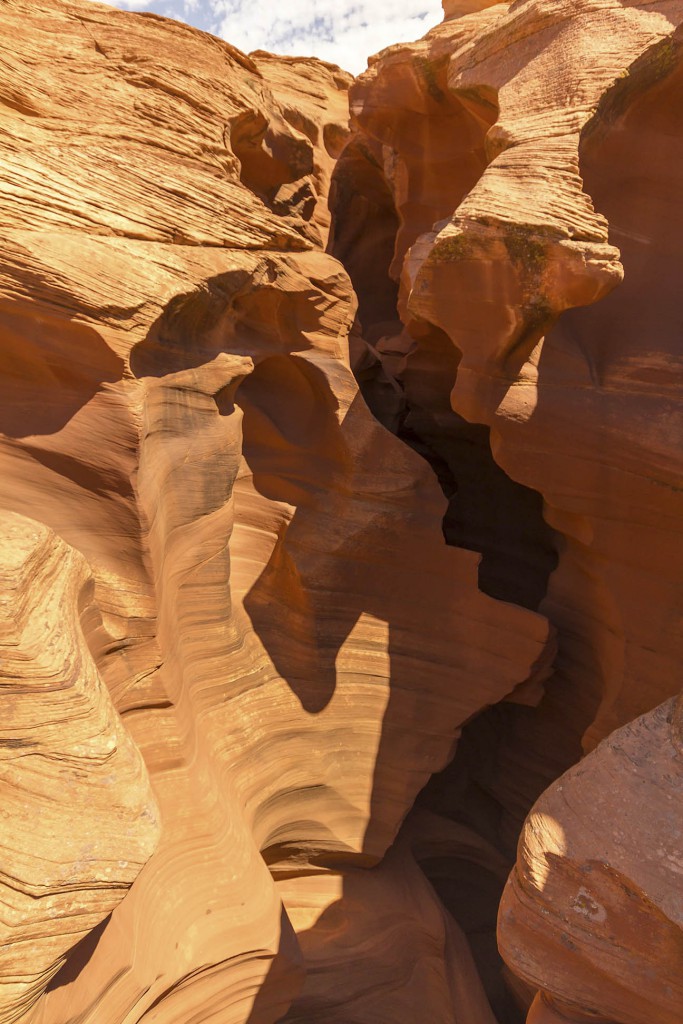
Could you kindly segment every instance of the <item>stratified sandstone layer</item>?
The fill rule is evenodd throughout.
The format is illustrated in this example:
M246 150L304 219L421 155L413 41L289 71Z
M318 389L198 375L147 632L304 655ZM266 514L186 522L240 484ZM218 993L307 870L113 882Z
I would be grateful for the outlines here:
M283 197L291 206L296 204L303 215L309 214L311 223L319 228L322 247L327 245L330 226L330 212L326 201L335 164L344 148L350 133L349 127L348 90L354 78L336 66L311 58L284 57L270 54L264 51L256 51L250 55L281 108L287 123L308 139L313 147L313 169L310 183L290 185L293 199L287 199L285 188Z
M427 798L429 807L450 806L455 815L477 816L483 833L509 852L524 814L545 786L609 734L679 692L681 654L682 490L681 341L676 267L681 257L680 159L683 61L680 38L682 3L521 2L471 12L446 5L447 19L419 42L385 50L351 89L353 162L342 157L335 172L340 226L332 236L358 290L365 342L354 351L363 391L384 422L430 460L450 501L445 536L483 551L480 586L541 610L558 629L559 655L539 711L503 710L469 727L470 753ZM593 1019L632 1024L683 1017L681 993L660 981L680 953L680 919L672 914L655 977L646 933L661 919L656 898L639 940L624 922L624 905L612 912L609 936L586 927L582 953L558 955L541 884L508 891L501 928L507 962L546 994L535 1001L530 1020ZM637 872L620 861L618 834L581 846L582 821L567 822L571 865L583 873L595 857L637 890ZM344 214L353 213L354 182L372 181L374 258L350 237ZM510 480L472 472L459 450L483 441L471 425L490 430L492 456L508 477L533 490L513 497ZM623 761L609 774L616 788L610 821L630 799L657 800L657 782L633 755L639 786L618 790ZM576 800L590 805L607 772L603 747L570 777ZM547 899L571 901L565 862L540 842L553 886ZM666 849L678 825L662 814L649 835L645 822L632 842ZM363 287L364 267L384 261L384 290ZM658 768L677 778L676 755L668 748ZM633 727L646 764L647 736ZM518 874L525 877L526 847L522 842ZM547 560L548 545L557 549L557 569ZM680 783L674 782L668 798L680 800ZM542 494L543 524L532 495ZM487 501L497 512L481 519ZM646 908L654 892L644 887Z
M541 0L445 2L445 20L421 41L384 50L355 84L343 70L310 59L241 54L227 43L151 14L134 15L82 0L7 0L0 10L6 72L0 85L0 323L1 776L7 830L0 838L0 1024L332 1024L496 1024L590 1020L613 1024L673 1024L683 1016L678 861L680 778L681 477L679 262L683 1ZM495 949L495 914L521 828L518 863L504 892L499 930L504 970Z
M93 575L91 601L105 637L94 653L133 763L145 766L159 810L161 837L144 833L131 853L143 811L128 804L136 826L118 837L114 813L108 823L117 857L129 865L81 926L57 916L44 931L51 958L35 959L29 993L15 991L12 971L0 978L7 992L2 1023L271 1022L282 1016L303 987L307 955L292 926L310 876L326 875L316 899L323 912L344 891L381 908L391 932L408 927L419 912L419 899L392 900L397 878L362 873L382 858L427 778L449 761L463 723L506 696L538 691L554 649L544 617L478 591L476 554L444 546L440 528L444 502L429 466L377 423L361 399L347 357L357 303L343 266L320 250L327 223L320 203L346 130L339 107L349 78L329 65L244 56L223 42L162 18L132 15L87 2L10 0L0 11L0 31L13 42L2 88L2 373L0 400L2 507L26 517ZM425 987L418 976L406 981L392 945L354 914L349 941L373 946L372 963L386 978L373 1001L411 1013ZM435 901L431 919L417 930L412 949L445 980L457 945L432 953L433 937L453 932ZM53 724L65 745L78 728L67 705ZM59 759L44 762L45 786L59 787ZM67 645L77 629L67 601L60 624ZM72 686L89 688L89 663L84 654ZM18 832L11 854L21 864L31 840ZM55 568L55 587L67 587L67 566ZM64 808L54 834L74 829ZM50 596L38 574L34 604ZM40 685L39 667L27 666L28 685ZM131 890L114 906L148 856ZM100 928L75 945L111 909Z
M32 1004L64 962L67 951L106 917L125 895L158 843L160 828L158 811L141 755L125 729L96 666L108 641L92 599L94 587L84 559L42 524L5 511L0 516L2 544L0 551L0 718L3 734L0 740L1 855L0 882L0 1021L10 1021Z

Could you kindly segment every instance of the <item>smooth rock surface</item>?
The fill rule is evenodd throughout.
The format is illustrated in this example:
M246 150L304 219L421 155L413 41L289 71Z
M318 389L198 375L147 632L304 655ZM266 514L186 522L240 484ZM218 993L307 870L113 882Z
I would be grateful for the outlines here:
M683 954L683 915L680 894L683 755L681 700L671 700L617 731L544 793L531 812L521 836L517 866L508 883L500 909L499 932L503 956L525 979L553 993L541 1002L555 1006L560 1019L596 1019L641 1024L650 1019L670 1024L681 1019L683 992L679 968ZM544 1020L540 1010L528 1020Z

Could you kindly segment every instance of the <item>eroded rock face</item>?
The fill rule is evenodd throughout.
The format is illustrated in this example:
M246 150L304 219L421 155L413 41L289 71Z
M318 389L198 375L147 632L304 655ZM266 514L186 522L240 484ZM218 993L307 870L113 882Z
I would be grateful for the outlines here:
M250 54L282 109L286 122L309 140L313 148L313 170L311 182L292 186L292 198L288 200L285 191L276 212L283 212L286 208L283 203L289 202L290 208L294 206L319 229L321 245L325 247L329 238L330 220L329 208L326 201L335 164L349 137L348 90L353 80L351 75L336 66L314 59L276 56L262 50Z
M451 58L448 82L455 95L497 96L498 118L485 137L489 167L441 229L421 237L404 263L404 300L408 313L438 325L461 353L451 404L468 419L491 424L494 456L511 476L543 492L545 517L564 537L560 566L543 607L564 630L582 636L576 646L565 642L558 671L592 689L598 706L584 743L589 747L612 729L678 688L671 668L680 655L680 636L675 629L660 630L676 603L667 569L660 572L645 603L643 576L677 548L669 530L680 454L671 389L679 384L676 329L666 322L653 343L644 305L638 322L630 294L643 294L644 274L652 273L652 250L660 261L658 315L666 319L669 249L658 244L662 231L675 246L664 198L670 185L669 159L654 159L652 200L639 206L630 201L636 185L619 170L631 162L625 152L606 164L600 159L614 138L643 138L639 126L654 108L678 111L678 4L610 10L587 3L567 21L559 5L544 22L538 23L539 4L516 4L494 25L478 48ZM576 77L570 93L592 98L583 115L566 102L568 74ZM652 124L658 147L675 146L676 129ZM596 211L612 205L614 241L627 240L621 255L608 242L609 220ZM611 67L598 58L616 33L623 41ZM570 50L594 55L573 61L570 73L559 58ZM577 626L577 615L593 615L593 628ZM648 467L645 481L634 484L635 466ZM544 78L543 105L538 92L538 75ZM630 268L630 280L621 284L623 268ZM669 368L657 380L654 365ZM657 650L656 666L644 648ZM504 69L497 54L506 45ZM580 590L580 575L591 589Z
M501 2L501 0L442 0L442 4L445 19L460 17L477 12Z
M521 839L517 866L510 879L501 906L499 932L503 956L528 980L546 990L529 1020L543 1020L543 1011L568 1020L593 1018L636 1024L653 1019L671 1024L680 1019L683 998L679 967L683 950L680 886L680 855L682 770L681 697L667 702L614 733L544 793L528 817Z
M161 837L146 824L140 800L114 794L104 833L125 869L84 905L79 930L59 914L44 930L46 952L28 964L30 992L16 991L9 966L6 1021L52 1022L276 1021L303 987L305 961L287 909L296 917L298 876L330 875L320 905L373 890L374 876L361 871L382 859L426 779L449 760L463 723L490 704L544 680L553 654L552 631L543 616L479 592L476 554L444 546L440 528L444 501L429 466L377 423L362 401L348 363L348 341L357 306L347 273L321 249L326 217L319 203L345 132L339 107L348 78L328 66L239 54L229 46L177 23L64 0L36 5L13 1L2 8L2 33L13 40L12 71L3 88L3 375L0 387L2 507L39 522L34 529L92 573L91 603L103 622L95 656L121 746L142 775L143 760L158 809ZM392 948L377 940L373 962L407 1015L419 1003L425 979L405 980ZM434 937L451 933L435 902L432 919L416 932L413 949L445 979L449 956L431 953ZM390 930L415 920L419 899L387 907ZM59 743L72 743L77 731L68 705L60 715ZM93 685L86 655L73 668L75 692ZM12 850L18 864L29 855L29 837L18 833ZM43 764L47 788L59 786L59 760ZM72 642L77 620L64 603L64 643ZM42 924L8 921L11 941ZM353 923L351 941L361 945L369 920ZM61 803L52 808L62 831L72 828ZM51 595L37 574L34 605ZM113 909L110 919L76 947L79 938ZM307 82L299 104L292 97L297 75ZM399 884L396 868L376 897ZM28 665L28 686L41 681ZM146 859L132 890L120 898Z
M680 2L605 4L600 0L445 3L445 21L417 43L387 49L350 89L352 135L345 120L349 75L317 61L241 52L178 23L71 0L7 0L0 14L9 72L1 85L0 221L4 258L0 267L0 464L3 735L0 766L12 823L1 866L0 1020L5 1024L267 1024L309 1021L487 1024L587 1019L629 1024L679 1020L680 911L676 902L679 778L680 542L679 324L674 266L679 254ZM503 972L495 950L495 913L524 816L547 784L525 827L500 914L501 950L516 976ZM644 830L654 837L651 854L641 857Z
M336 167L330 204L335 218L331 249L348 267L358 295L364 343L351 352L364 395L383 422L430 459L450 503L443 529L449 542L483 552L479 578L481 588L497 597L536 608L546 591L548 574L556 564L551 530L542 521L540 496L511 482L491 458L487 426L468 422L450 402L461 354L445 331L432 319L416 315L406 307L407 287L399 297L399 282L408 253L424 232L450 215L481 178L488 164L487 139L498 113L491 94L477 99L450 89L447 79L450 56L473 45L500 16L495 8L476 16L449 20L417 44L392 48L352 87L351 104L358 130Z
M423 453L435 467L451 505L443 532L461 536L485 554L480 573L481 587L510 587L510 571L525 576L513 600L539 606L559 631L559 657L538 712L503 711L470 727L471 761L450 777L451 789L428 793L429 807L450 805L456 815L478 816L481 829L509 852L525 812L544 786L610 733L679 692L681 636L681 514L680 331L677 318L678 189L682 5L518 2L448 19L418 43L387 49L351 89L355 151L375 154L374 192L397 227L391 259L384 264L395 289L397 322L366 303L367 341L355 351L358 373L367 399L387 425ZM608 960L619 957L619 925L606 937L586 930L581 986L562 957L551 968L550 939L545 947L542 902L526 889L523 913L538 914L534 928L515 938L512 907L520 892L512 887L503 943L507 962L544 991L529 1020L584 1019L637 1022L682 1015L683 1008L676 988L650 1000L644 979L611 976ZM467 483L473 477L457 448L468 437L452 414L490 428L492 456L509 477L542 496L546 533L531 496L504 501L513 523L494 527L487 549L508 552L508 562L486 576L487 540ZM591 802L593 761L588 761L575 799ZM429 172L439 161L453 169L438 192L430 186ZM355 168L341 159L337 170L350 194ZM477 785L492 799L491 814L469 794ZM608 865L618 863L618 853L609 842L599 853ZM664 946L677 950L678 922L673 920ZM362 282L353 252L350 267L363 307ZM559 559L555 572L543 552L555 546ZM602 971L610 980L603 1001L597 991ZM459 127L440 138L438 127L448 122ZM633 942L627 962L639 956Z
M93 598L93 585L84 559L42 524L5 511L0 517L0 641L1 669L0 706L3 734L0 744L1 841L0 1021L19 1020L63 964L68 950L91 931L117 906L156 848L160 832L159 814L142 757L122 724L97 667L107 643Z

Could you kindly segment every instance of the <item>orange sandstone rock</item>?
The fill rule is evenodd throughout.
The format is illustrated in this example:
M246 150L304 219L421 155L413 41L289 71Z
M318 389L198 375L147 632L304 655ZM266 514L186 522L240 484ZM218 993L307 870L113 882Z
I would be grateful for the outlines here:
M127 733L144 758L163 828L157 849L102 929L74 949L31 1011L31 1024L277 1020L304 983L302 953L274 878L360 870L382 859L426 779L449 760L463 723L484 708L547 676L552 632L542 615L485 596L477 587L477 555L442 544L443 499L429 467L376 422L361 399L349 366L348 340L357 312L351 284L339 262L317 249L326 217L315 208L343 130L338 109L326 115L320 97L345 87L344 75L302 62L308 84L301 122L292 117L292 63L248 56L183 25L71 0L11 1L0 12L3 36L14 40L2 109L2 378L0 385L2 508L34 518L88 562L107 640L98 654L98 669ZM50 961L36 961L36 973L49 972L81 935L58 918ZM393 951L378 944L376 963L393 972ZM403 923L416 913L413 905L395 915Z
M0 87L0 231L0 503L4 544L0 565L4 700L0 777L12 823L1 843L0 1019L7 1024L165 1024L340 1020L493 1024L493 1014L462 928L437 897L455 863L501 887L511 845L535 796L581 756L604 741L542 796L528 819L499 917L502 952L522 980L512 985L533 1024L589 1019L620 1024L680 1020L681 925L677 883L679 716L681 501L678 293L671 269L680 255L681 2L606 4L601 0L444 3L446 19L419 42L386 49L349 91L353 133L347 140L345 72L309 59L248 55L182 24L77 0L7 0L0 13L8 70ZM467 728L471 782L456 819L410 810L428 777L446 765ZM478 714L494 705L501 727L490 766L475 745L491 719ZM550 682L554 629L561 645Z
M69 949L103 921L120 902L157 846L160 830L159 814L143 759L122 724L97 667L108 641L93 599L92 580L84 559L42 524L5 511L0 516L0 717L3 735L0 739L0 903L0 1019L6 1024L25 1017L64 962Z
M681 656L680 634L667 626L676 604L670 568L681 552L674 525L680 449L672 389L677 388L675 331L670 321L658 332L657 355L652 354L647 323L636 321L630 295L642 289L645 262L641 248L668 260L669 249L657 243L665 228L666 160L659 158L650 170L655 179L647 212L627 201L629 180L615 190L613 239L620 242L627 280L608 239L609 221L594 209L610 211L607 182L629 158L600 163L611 139L643 138L636 125L656 103L677 112L679 4L671 3L656 11L646 4L611 11L587 3L558 22L552 41L546 28L535 30L536 4L515 5L472 57L453 56L448 73L452 90L496 94L499 115L486 140L491 164L445 225L416 243L404 267L407 309L443 329L461 354L452 396L453 406L467 418L490 423L494 456L511 476L544 492L546 520L565 536L559 565L543 607L564 634L559 676L592 695L593 715L584 719L587 746L678 689L671 670ZM660 146L676 146L674 125L652 127ZM663 295L658 307L666 317L668 279L663 270L657 278ZM631 426L646 418L651 425L635 437ZM569 94L586 97L579 110L566 101ZM671 368L654 381L653 364ZM498 46L506 46L505 71L498 56ZM560 58L572 51L571 69ZM577 76L569 89L566 75Z
M442 0L442 4L445 19L454 18L477 12L481 10L501 2L503 0Z
M556 535L543 534L532 503L497 503L530 528L515 526L501 546L508 563L524 535L523 563L539 573L532 589L525 580L515 599L540 608L560 631L556 669L537 714L507 716L511 727L499 741L496 774L485 779L501 810L500 845L508 847L526 810L545 785L608 735L678 692L681 655L681 490L680 351L675 274L680 245L678 165L681 134L681 3L547 3L528 0L448 19L419 42L385 50L351 89L355 153L382 153L372 190L378 198L373 235L391 248L378 223L395 223L393 256L383 264L397 294L396 315L365 300L368 341L355 355L365 392L391 428L404 435L433 462L454 510L466 519L476 502L460 499L459 478L467 475L457 449L474 436L453 416L490 428L492 455L509 477L542 494L544 519ZM503 938L510 962L546 993L535 1001L530 1020L585 1019L625 1022L681 1017L675 985L661 995L646 940L638 941L619 908L628 955L612 978L618 928L609 951L589 920L584 938L580 986L569 954L554 955L539 896L528 890L525 911L537 922L518 936L508 918ZM678 956L679 922L674 918L665 928L661 971ZM485 556L496 547L474 518L458 527ZM657 825L638 833L634 850L670 833L672 821L661 816ZM350 268L363 309L361 257L351 248ZM503 569L479 581L488 588L512 586ZM428 175L438 160L452 170L435 189ZM548 540L558 548L557 570L540 557ZM590 804L594 790L587 776L575 799ZM572 820L569 840L580 843L585 821ZM619 853L608 843L602 854L610 870ZM645 793L657 784L635 765ZM336 174L359 175L342 157ZM587 849L571 863L583 872ZM459 127L440 137L445 123Z
M288 202L291 209L296 203L304 213L307 206L312 210L311 223L319 228L322 247L326 246L329 234L330 217L327 199L333 170L349 136L349 118L348 91L353 79L351 75L336 66L316 59L278 56L262 51L256 51L250 55L281 107L287 123L309 140L313 148L313 169L310 183L294 183L290 188L293 198L286 200L284 194L281 202Z
M553 994L539 1000L528 1021L541 1021L556 1019L617 1021L621 1024L643 1024L650 1019L673 1024L683 1014L683 992L679 970L683 949L680 880L681 791L683 783L681 700L671 700L614 733L544 793L531 812L521 836L517 866L508 883L500 909L499 932L502 951L509 964L525 978Z

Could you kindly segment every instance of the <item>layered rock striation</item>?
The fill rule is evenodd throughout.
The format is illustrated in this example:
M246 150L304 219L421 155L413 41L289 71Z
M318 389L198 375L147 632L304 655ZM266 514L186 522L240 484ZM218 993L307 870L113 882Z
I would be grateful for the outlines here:
M398 320L362 301L362 275L351 270L370 329L355 356L364 392L383 420L433 463L451 504L443 529L448 539L460 537L484 553L479 585L542 610L558 630L559 655L538 711L503 711L470 727L470 755L426 795L430 804L478 820L502 851L510 850L524 813L546 784L612 732L678 692L680 655L681 504L680 339L675 310L678 203L674 195L680 130L681 4L519 3L495 5L463 18L457 6L421 42L385 50L351 89L355 149L374 156L374 191L383 196L383 223L395 226L393 248L384 240L386 279L393 284ZM614 829L576 856L555 848L551 825L537 847L548 879L526 887L528 838L522 842L516 881L506 898L500 941L509 965L547 993L533 1005L532 1019L665 1020L683 1013L680 992L642 979L652 953L624 934L624 906L611 906L609 934L586 927L581 955L567 931L554 954L547 907L563 921L572 921L574 871L586 872L593 857L638 890L633 868L624 868L618 845L628 826L615 824L628 803L615 795L593 821L615 820ZM533 490L514 502L478 469L474 477L457 449L473 436L457 417L489 428L493 457L508 477ZM571 777L574 800L587 802L586 820L557 825L579 846L602 771L617 780L629 763L606 765L609 747L601 747ZM675 820L662 815L651 837L643 824L632 843L667 848L666 833L676 834ZM490 515L488 548L472 487L513 520L500 528ZM678 923L673 912L661 953L661 970L677 956ZM336 170L348 195L364 176L342 157ZM657 784L633 758L642 800L657 799ZM546 814L544 797L525 829L539 840L535 814ZM451 169L434 189L429 174L446 165ZM477 787L494 803L487 817ZM557 551L557 569L546 558L548 545ZM661 911L652 905L649 920L653 929ZM543 524L533 493L542 495ZM500 568L486 571L493 552Z
M109 642L93 599L93 582L83 557L41 523L3 511L0 607L0 650L2 654L0 781L2 823L0 889L2 908L0 959L0 1020L14 1020L32 1004L63 965L69 950L103 921L120 902L158 845L160 830L159 814L143 759L121 721L97 667Z
M347 875L381 859L424 782L449 760L462 724L479 710L547 675L552 633L544 617L494 600L477 590L476 555L444 548L439 528L444 504L430 468L376 422L359 397L346 352L357 304L344 268L321 250L326 218L319 202L345 130L337 107L349 78L334 69L304 61L310 99L295 109L291 94L301 70L297 63L241 55L229 46L173 22L60 1L40 6L14 2L3 7L3 32L17 39L5 103L2 429L2 504L87 562L93 580L90 600L102 622L97 668L135 764L146 765L162 833L146 835L141 806L130 804L141 853L123 836L115 857L128 867L84 920L101 926L84 941L68 915L56 916L45 936L51 955L23 965L36 973L19 991L13 966L2 976L5 1021L275 1020L285 1012L302 983L303 957L290 920L299 896L282 896L274 881L325 872L338 881L326 889L329 903ZM68 745L77 734L72 711L48 706L46 723ZM18 830L6 870L17 875L31 842ZM59 786L60 758L44 763L41 787ZM392 980L398 973L378 934L376 958ZM92 689L84 662L74 666L76 688ZM60 625L67 645L74 630L66 599ZM409 919L408 907L391 906L392 929ZM27 665L28 685L40 685L40 668ZM50 835L72 828L64 811ZM97 830L94 804L83 829ZM97 850L85 860L98 879ZM108 829L119 828L114 797ZM48 587L38 575L36 602ZM415 948L432 941L427 927ZM119 899L146 860L130 893Z
M0 1021L4 1024L138 1024L429 1021L474 1024L589 1019L635 1024L680 1018L682 993L670 979L681 951L676 881L680 662L680 433L676 281L682 3L549 2L445 3L445 20L421 41L384 50L359 79L313 59L249 55L180 23L79 0L7 0L0 12L7 72L1 85L0 475L0 785L3 791L0 879ZM503 894L497 959L494 918L521 828L518 863ZM655 837L652 856L639 856L645 830Z

